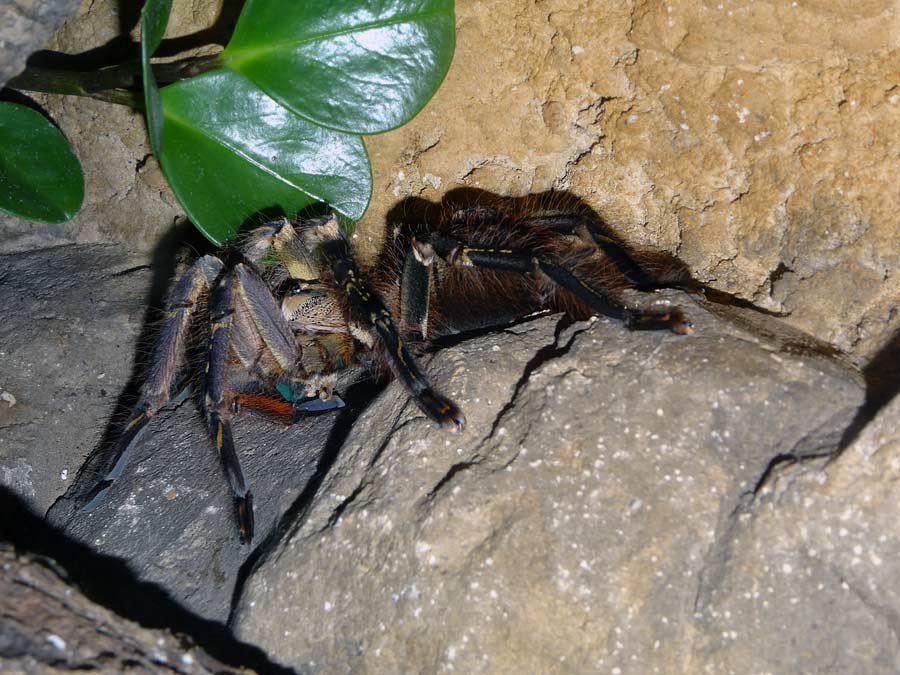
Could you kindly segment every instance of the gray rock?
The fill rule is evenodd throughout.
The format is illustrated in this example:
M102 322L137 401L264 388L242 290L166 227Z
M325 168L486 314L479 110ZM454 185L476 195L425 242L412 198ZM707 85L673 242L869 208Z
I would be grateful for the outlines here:
M23 555L7 547L1 547L0 555L0 673L54 674L73 672L136 673L178 675L204 675L212 673L233 675L250 671L226 666L185 639L164 630L151 630L119 616L92 601L62 576L51 560Z
M900 482L900 398L895 398L841 455L829 463L793 465L777 472L761 492L752 509L738 520L731 537L731 555L721 562L721 582L710 592L709 603L698 617L697 656L715 672L744 672L751 663L754 671L863 674L896 673L900 662L900 537L896 528L900 518L896 487Z
M429 367L434 380L462 405L470 423L462 436L446 435L424 419L396 384L360 417L308 510L248 578L234 618L236 633L293 667L325 671L596 672L697 672L697 639L704 624L694 617L722 576L714 567L731 549L722 543L733 530L774 458L818 456L833 451L863 398L858 378L831 361L815 356L790 356L697 308L687 307L697 332L686 338L660 332L629 332L607 319L561 327L558 317L544 317L440 351ZM692 301L672 295L683 306Z
M191 400L159 415L140 438L124 475L115 482L101 505L88 514L79 509L102 475L123 416L135 399L143 367L132 363L149 349L155 333L148 305L158 305L171 270L153 270L117 246L60 246L53 249L0 256L0 306L5 307L7 320L0 323L0 389L8 395L0 400L0 482L22 496L36 512L49 511L49 520L99 552L124 559L139 579L156 583L200 616L225 622L241 566L254 550L239 543L230 494L198 409ZM249 417L241 418L235 427L236 441L255 496L258 546L262 543L302 496L330 441L333 424L356 413L346 408L344 414L312 418L290 429Z
M28 56L45 45L55 30L62 24L64 20L76 12L80 4L79 0L3 0L0 4L0 87L12 77L20 73L25 67Z
M127 383L152 284L150 269L116 246L66 246L0 256L0 305L4 310L4 320L0 322L0 481L27 499L35 510L43 512L71 485L81 464L102 439L123 384Z

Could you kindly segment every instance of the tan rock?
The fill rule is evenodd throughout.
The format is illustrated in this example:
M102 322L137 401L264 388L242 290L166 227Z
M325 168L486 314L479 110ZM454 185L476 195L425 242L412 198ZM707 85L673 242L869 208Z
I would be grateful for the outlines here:
M375 180L373 201L360 226L358 241L364 254L373 255L381 240L386 212L405 196L434 200L458 185L517 195L554 188L571 190L598 210L629 242L677 253L703 282L789 316L787 321L866 362L900 327L897 308L900 291L892 279L900 262L900 239L897 235L900 107L900 19L891 0L741 3L686 0L602 4L580 0L542 2L459 2L456 60L437 96L410 125L368 139ZM54 234L82 241L121 241L149 249L182 213L149 154L140 117L122 108L68 99L47 105L76 146L90 180L83 214ZM53 47L76 53L116 38L124 24L134 36L136 10L119 18L106 0L88 3L58 34ZM225 36L232 17L218 16L218 1L175 3L171 36L214 25L205 35Z

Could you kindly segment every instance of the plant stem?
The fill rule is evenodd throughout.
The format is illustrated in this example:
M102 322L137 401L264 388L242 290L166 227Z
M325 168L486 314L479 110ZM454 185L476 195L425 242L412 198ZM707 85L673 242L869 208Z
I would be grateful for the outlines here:
M91 97L97 99L143 109L143 96L134 90L140 86L141 72L141 61L132 61L94 71L85 72L28 67L22 73L8 81L6 86L19 90ZM153 72L159 84L163 85L192 77L220 66L219 54L182 59L178 61L152 64Z

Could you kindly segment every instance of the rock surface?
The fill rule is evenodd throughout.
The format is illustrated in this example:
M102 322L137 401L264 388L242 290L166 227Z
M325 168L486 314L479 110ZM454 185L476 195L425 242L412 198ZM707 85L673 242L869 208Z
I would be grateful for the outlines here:
M143 358L155 337L153 306L158 307L171 269L166 265L152 269L116 246L72 245L0 257L0 303L14 320L0 323L0 483L21 496L35 511L48 514L52 522L99 552L126 560L139 579L162 585L200 617L226 621L240 567L254 549L239 545L230 493L198 410L191 400L158 416L137 442L124 476L114 483L102 504L88 514L80 510L87 494L107 471L109 453L143 377ZM334 423L357 414L351 405L342 415L311 418L289 429L250 417L235 425L236 443L255 496L258 545L273 531L316 474L325 449L340 443L330 435Z
M127 560L140 579L158 584L200 616L224 622L237 598L237 632L303 669L480 670L667 672L791 671L896 672L899 629L896 521L897 402L837 460L774 465L783 456L815 456L837 447L861 399L859 383L839 366L815 356L791 356L686 304L699 329L694 337L628 332L605 321L562 328L546 317L449 348L433 359L433 378L466 407L469 430L459 439L433 431L395 386L351 428L348 419L323 419L290 432L250 419L237 426L238 446L257 497L260 534L253 549L238 546L228 492L195 408L190 403L162 414L137 445L128 471L89 517L76 510L102 457L94 456L74 487L73 476L91 451L108 443L142 372L136 361L153 332L152 317L174 268L170 233L183 214L148 150L142 118L126 109L84 99L37 96L76 147L88 180L84 211L65 225L36 225L0 215L0 263L0 474L0 480L44 511L69 487L50 515L80 541ZM896 8L890 0L779 3L684 0L599 5L582 0L540 1L458 3L457 53L447 81L412 124L367 140L374 171L375 195L355 241L366 258L379 249L387 211L409 196L435 201L458 185L515 195L551 189L572 190L633 244L674 252L705 282L774 311L864 365L898 337L900 242L897 232L900 100ZM80 56L85 66L133 57L138 7L112 0L87 0L50 46ZM238 3L175 2L168 54L183 53L227 35ZM72 242L127 245L77 247Z
M291 667L324 671L597 672L696 672L703 629L697 605L722 586L718 570L728 556L733 530L752 503L755 489L775 457L809 457L833 451L861 402L860 383L837 365L818 357L783 355L693 305L687 308L698 334L686 338L658 332L631 333L605 320L560 328L555 317L544 317L442 351L431 364L432 378L460 403L470 420L463 436L449 436L432 427L396 386L359 418L306 514L248 577L234 623L237 634Z
M9 547L0 547L0 672L31 675L72 672L135 673L162 673L175 675L232 674L249 671L226 667L202 651L167 632L150 630L122 618L93 602L63 579L48 560L18 555Z
M0 6L0 87L25 68L27 58L35 51L43 47L65 19L74 14L79 4L79 0L5 0Z
M895 398L839 457L824 465L798 465L776 472L747 514L737 520L731 539L731 549L716 571L719 580L697 618L704 635L696 644L711 672L742 672L752 663L756 672L837 672L851 674L896 673L900 659L900 539L897 528L900 517L896 488L900 485L900 398Z
M152 274L141 256L131 256L114 246L71 246L0 256L0 303L7 319L0 323L0 483L11 487L42 514L70 486L82 464L102 439L122 389L130 379L131 365L151 294Z
M893 0L795 2L675 0L661 5L637 1L600 4L583 0L490 0L457 4L458 46L451 70L435 98L410 125L367 139L375 178L373 202L359 230L360 248L374 255L383 235L385 213L400 199L413 195L435 201L453 187L470 186L510 196L563 188L580 195L631 243L666 250L682 257L702 281L788 315L790 323L854 355L860 364L869 361L900 330L900 288L894 281L900 260L895 214L900 211L897 190L886 189L900 180L900 84L897 80L899 17ZM125 109L93 101L40 97L75 146L89 176L83 214L62 227L7 222L8 246L23 249L42 241L123 242L150 250L174 220L183 217L147 147L141 118ZM110 0L92 0L56 36L53 48L74 53L133 38L138 11ZM210 42L226 42L238 3L200 0L175 4L167 54ZM137 51L119 44L118 58L133 58ZM196 41L184 36L199 30Z

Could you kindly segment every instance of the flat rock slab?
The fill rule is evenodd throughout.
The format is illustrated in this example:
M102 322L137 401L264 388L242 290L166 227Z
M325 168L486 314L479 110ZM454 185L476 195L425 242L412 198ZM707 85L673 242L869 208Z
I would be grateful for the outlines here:
M233 617L238 637L259 645L279 661L302 670L394 672L691 672L714 649L703 607L722 582L721 562L729 556L731 535L776 456L813 457L833 451L864 398L858 378L826 358L783 354L696 306L684 295L671 295L694 319L696 335L683 337L664 332L630 332L605 319L563 327L558 317L543 317L442 350L428 366L434 382L461 405L469 421L463 435L448 435L428 422L395 384L359 418L310 506L249 577Z
M250 418L241 418L235 426L235 442L241 456L246 477L254 493L256 536L252 546L240 544L232 498L216 453L206 434L204 422L192 400L176 409L159 415L140 438L124 475L114 483L102 503L90 512L78 510L85 500L78 488L55 504L48 517L69 535L101 553L126 560L134 574L167 590L176 600L201 617L226 623L241 566L279 525L280 518L289 511L315 473L320 455L336 417L318 418L287 428Z

